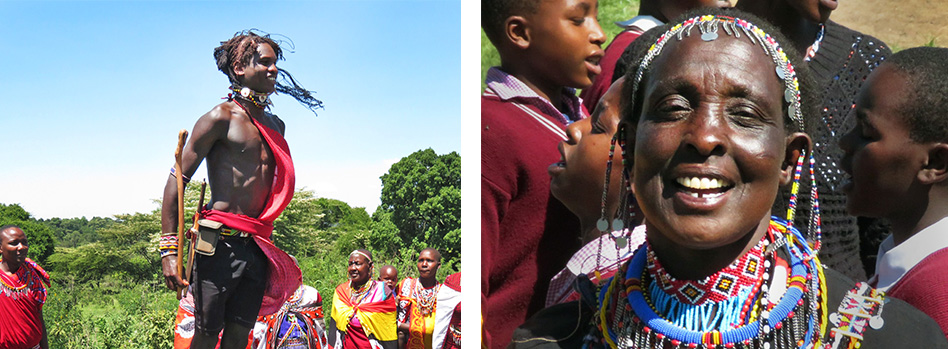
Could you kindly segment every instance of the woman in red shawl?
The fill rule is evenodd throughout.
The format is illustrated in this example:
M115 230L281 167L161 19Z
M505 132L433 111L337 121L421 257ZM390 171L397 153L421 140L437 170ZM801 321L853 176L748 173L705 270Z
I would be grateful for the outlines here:
M26 257L28 252L28 241L22 229L15 225L0 226L0 320L0 348L49 348L46 328L42 313L42 307L46 300L46 289L49 285L49 275L34 262Z

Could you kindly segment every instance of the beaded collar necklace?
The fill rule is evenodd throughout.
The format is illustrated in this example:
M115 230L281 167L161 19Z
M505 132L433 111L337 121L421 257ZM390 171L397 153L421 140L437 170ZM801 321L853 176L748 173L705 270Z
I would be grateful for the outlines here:
M825 25L821 23L820 26L820 30L815 41L807 50L804 59L805 62L808 62L815 56L819 49L825 33Z
M22 296L26 296L28 292L36 292L37 298L44 302L46 298L46 290L43 286L44 283L48 285L48 280L49 276L45 272L41 272L36 263L29 259L22 263L14 274L21 284L20 286L13 285L7 282L7 275L0 276L0 292L5 296L16 299ZM3 258L0 258L1 263Z
M363 285L357 289L352 287L351 280L349 286L351 291L350 294L350 299L357 304L361 303L367 296L372 287L371 287L374 282L370 280Z
M765 258L760 286L747 294L748 304L736 309L722 306L715 309L716 314L695 310L678 314L679 319L668 319L669 313L661 314L643 290L656 283L655 275L649 274L647 246L641 247L634 256L601 291L598 327L604 341L610 347L662 348L668 345L678 348L762 348L820 346L821 334L825 333L826 319L825 279L817 258L810 256L813 252L796 229L787 229L785 222L774 217L768 231L769 246L762 248ZM730 324L718 323L710 328L695 330L679 325L681 317L690 317L693 323L705 322L712 317L740 320ZM780 274L776 263L784 259L777 256L777 250L783 250L789 273ZM771 302L771 287L775 293L785 290L779 299ZM797 236L790 241L787 236Z
M437 301L437 294L441 284L437 284L433 287L426 289L422 286L419 279L415 279L414 286L415 286L412 291L412 297L416 302L418 309L422 316L427 316L435 311Z
M247 87L238 88L236 87L232 87L231 90L233 92L228 94L228 98L240 98L240 99L252 102L255 106L262 109L268 107L271 103L269 96L269 93L261 93L254 91Z

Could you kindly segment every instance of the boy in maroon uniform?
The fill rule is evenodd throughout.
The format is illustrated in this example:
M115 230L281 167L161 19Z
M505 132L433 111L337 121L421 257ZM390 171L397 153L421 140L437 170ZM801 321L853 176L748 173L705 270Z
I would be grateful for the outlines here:
M852 117L856 118L856 127L840 139L840 145L845 153L841 166L849 176L842 187L848 198L848 209L851 214L869 217L886 218L891 224L891 233L879 247L875 273L869 283L891 296L905 300L937 321L948 337L948 292L944 287L948 281L948 203L948 117L945 113L948 108L948 48L921 47L896 52L872 72L858 95Z
M505 347L515 326L543 306L548 281L565 263L570 254L580 247L578 219L550 194L547 167L559 158L555 145L565 138L564 127L588 115L573 88L586 88L600 72L599 62L605 37L597 21L598 0L506 1L483 0L482 5L482 28L501 56L501 67L491 68L487 75L487 88L482 97L482 291L485 333L484 343L490 347Z

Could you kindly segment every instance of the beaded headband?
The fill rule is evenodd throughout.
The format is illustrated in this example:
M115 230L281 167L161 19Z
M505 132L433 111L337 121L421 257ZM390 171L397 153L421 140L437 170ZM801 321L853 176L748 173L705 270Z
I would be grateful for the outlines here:
M787 111L790 118L797 123L800 131L805 131L798 80L793 66L782 48L771 35L766 33L757 26L745 20L733 17L717 15L704 15L691 18L674 26L662 35L649 49L640 64L633 81L633 97L637 92L638 88L649 65L661 52L667 42L673 37L677 37L678 41L682 40L684 36L690 36L693 28L697 26L701 33L701 40L710 41L716 40L719 36L718 32L720 27L728 35L740 38L742 31L753 44L761 46L766 54L771 57L776 66L776 74L785 84L784 100L790 104Z
M355 255L360 255L365 257L370 264L372 261L371 257L364 253L358 250L355 250L350 253L349 257L351 257Z

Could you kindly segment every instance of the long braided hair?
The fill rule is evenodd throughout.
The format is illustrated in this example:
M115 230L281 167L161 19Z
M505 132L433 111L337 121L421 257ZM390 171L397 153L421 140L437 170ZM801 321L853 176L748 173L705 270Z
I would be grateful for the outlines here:
M240 88L240 83L232 68L236 64L246 65L250 62L259 44L269 44L274 51L278 61L284 59L283 50L278 42L268 34L255 29L250 29L235 33L231 39L221 42L221 45L214 49L214 56L218 69L228 77L233 87ZM312 95L316 92L307 90L300 85L288 71L278 67L278 75L276 83L276 92L289 95L315 114L317 109L323 109L323 103ZM293 47L292 40L285 43Z

